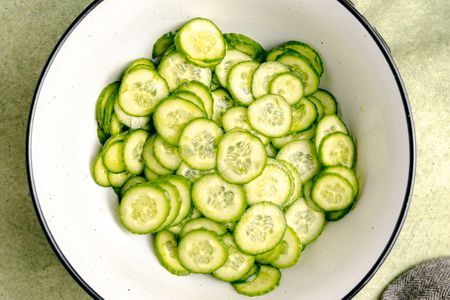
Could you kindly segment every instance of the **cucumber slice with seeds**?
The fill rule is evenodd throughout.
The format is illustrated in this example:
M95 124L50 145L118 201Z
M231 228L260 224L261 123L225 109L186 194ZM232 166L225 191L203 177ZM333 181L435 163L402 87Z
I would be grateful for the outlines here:
M285 72L287 73L282 73L277 75L270 81L269 86L269 93L279 95L285 98L286 101L291 105L295 104L301 100L304 94L304 89L302 81L295 75L289 72Z
M236 49L246 54L256 61L260 62L264 61L265 55L266 57L266 52L262 46L257 42L249 37L245 35L237 33L227 33L223 35L225 40L227 44L230 48Z
M108 172L107 177L108 175L108 180L113 188L117 188L119 190L132 175L131 173L125 171L125 172L118 173Z
M314 48L305 43L297 41L289 41L282 44L282 47L286 49L290 49L295 51L307 58L319 76L321 76L323 72L323 64L322 60L320 56Z
M167 229L156 234L154 241L154 249L157 256L162 266L174 275L183 276L190 274L190 272L182 266L178 258L178 248L177 241L175 235L168 231Z
M343 133L339 132L335 132L326 136L322 141L319 148L319 159L323 166L344 166L351 169L354 164L356 155L355 154L355 146L352 139L347 135Z
M109 171L115 173L120 173L126 171L125 165L123 159L123 141L119 140L111 143L107 145L103 151L102 157L105 168Z
M265 62L260 65L256 70L253 75L252 82L252 91L254 98L258 98L269 93L269 84L273 78L274 78L279 74L284 73L289 71L289 68L285 65L279 62Z
M324 174L318 177L314 183L312 188L311 195L312 200L321 208L326 211L337 211L345 209L352 205L354 197L354 192L352 187L350 183L340 175L330 173L328 174Z
M291 189L291 193L289 197L285 203L283 204L284 208L289 206L294 202L302 195L303 191L303 185L300 174L299 173L295 167L290 163L286 161L280 161L274 160L277 161L280 166L284 166L286 169L287 173L291 175L292 180L293 184L293 188Z
M324 210L317 205L312 199L311 196L311 192L313 184L313 181L311 180L304 184L304 198L306 203L308 207L318 212L324 212Z
M291 127L292 121L292 114L291 107L282 96L269 94L263 96L252 103L248 109L248 118L251 126L266 136L271 137L279 137L288 133Z
M224 134L219 143L217 155L217 171L222 178L231 183L243 184L249 182L258 176L263 170L266 162L267 156L265 148L260 139L243 130L237 129Z
M227 80L229 71L233 66L241 62L247 61L251 61L251 57L244 53L238 50L231 49L226 51L226 54L223 60L217 65L215 69L215 73L222 87L223 87L227 88L228 84Z
M199 97L202 102L204 108L209 119L211 119L213 115L213 108L214 104L211 92L210 91L206 85L198 81L194 80L185 83L179 86L177 90L184 91L189 91L193 93Z
M319 100L322 105L323 105L324 109L326 115L334 115L338 113L338 108L337 103L335 98L331 93L326 90L322 89L318 89L312 96L318 100Z
M238 222L234 232L234 238L240 250L248 254L255 255L263 253L273 249L279 244L286 230L286 221L282 210L275 204L267 202L262 202L252 206L248 209L246 211Z
M356 176L355 171L349 168L344 167L340 166L336 166L334 167L329 167L321 171L321 174L325 174L332 173L337 174L343 177L344 178L351 184L354 191L354 197L358 196L359 188L358 180Z
M114 104L114 113L119 121L119 122L132 129L137 129L142 128L148 130L150 129L150 125L149 123L151 118L149 116L141 117L136 117L129 115L123 111L119 104L117 100L116 100Z
M147 131L140 129L136 130L128 133L123 143L123 160L126 170L131 173L137 175L141 174L144 170L143 151L144 145L149 135Z
M306 130L311 127L318 117L317 107L309 99L304 98L299 102L292 106L292 122L290 130L290 133L294 133Z
M135 176L128 179L121 188L119 194L120 198L121 196L122 198L126 191L127 191L132 187L138 184L144 183L148 181L143 177L139 176Z
M296 201L287 209L285 213L287 225L293 229L296 233L299 238L302 245L305 246L315 240L321 233L325 225L325 217L323 212L318 212L308 207L303 197Z
M165 221L156 231L159 231L177 224L173 224L178 215L181 205L181 198L177 188L172 184L162 178L161 179L153 183L160 188L165 192L166 196L169 200L170 204L170 210Z
M188 214L182 221L182 222L175 226L168 228L168 230L174 234L181 236L182 229L183 229L185 224L189 222L189 221L193 219L200 218L201 216L200 212L194 207L192 205L192 208L190 212Z
M139 117L147 116L153 112L159 101L167 96L169 92L168 87L166 83L153 68L146 65L141 65L134 68L124 76L120 88L118 95L118 102L123 111L129 115Z
M223 281L228 282L232 282L240 279L244 276L251 270L254 265L255 260L253 256L246 255L239 250L236 245L231 234L228 233L222 236L223 243L225 244L228 250L228 257L226 263L220 268L213 272L213 276Z
M222 235L226 233L227 231L226 227L223 225L203 217L201 218L194 218L186 223L183 227L180 233L180 238L182 238L187 234L192 231L200 229L207 230L215 233L218 235Z
M282 241L281 244L283 245L281 255L275 260L271 262L272 266L279 268L288 268L294 266L298 261L301 255L302 248L303 248L299 238L296 233L292 228L288 226Z
M194 169L190 167L184 162L182 162L176 173L178 175L182 176L186 178L192 182L201 177L208 174L214 173L215 171L214 169L210 170L207 170L203 171Z
M272 145L277 149L280 149L285 145L293 141L303 140L305 139L310 140L314 138L316 130L316 126L312 125L309 129L295 133L291 134L278 138L272 138L271 141Z
M201 119L196 119L186 125L181 134L179 140L179 148L182 160L191 167L198 170L207 170L214 169L216 165L216 156L218 141L223 134L222 130L213 120Z
M181 162L181 157L177 147L175 147L166 142L161 136L157 135L154 140L154 153L155 157L158 161L164 168L172 170L176 170L180 166Z
M256 62L252 61L244 61L236 64L231 68L228 74L227 83L228 89L233 98L237 103L244 105L248 105L255 100L254 99L251 88L252 88L252 80L254 72L258 68L260 64Z
M318 99L311 95L312 96L307 97L308 100L312 102L315 106L318 114L317 119L317 121L319 121L326 115L325 113L325 109L323 105Z
M171 227L176 226L181 223L192 210L191 191L191 182L185 178L181 176L175 175L169 175L162 178L166 181L175 186L179 193L181 202L179 211L177 216L173 222L172 221Z
M211 174L203 177L194 182L192 188L192 201L201 214L214 221L222 223L235 222L240 218L247 205L245 190L242 186L228 183L226 182L216 174Z
M234 283L233 286L236 291L240 294L248 296L258 296L266 294L277 288L281 279L281 272L276 268L269 266L265 265L261 265L259 271L253 279L248 282L240 283Z
M158 179L161 176L155 173L147 167L144 167L144 174L145 178L149 181L154 181Z
M200 98L200 97L193 93L193 92L181 90L178 89L172 93L171 96L181 98L193 103L194 104L204 111L206 113L203 103Z
M221 124L222 115L230 108L234 105L234 101L233 100L226 90L225 90L221 88L214 90L212 93L214 105L213 110L213 115L212 119L220 126L222 123Z
M162 225L169 213L170 209L170 203L163 190L153 184L147 183L135 185L125 193L119 206L119 214L121 222L126 229L133 233L140 234L147 234L153 232Z
M168 98L162 102L156 109L153 116L155 128L159 135L170 144L176 146L178 142L179 137L184 126L195 118L205 117L205 112L192 103L181 98Z
M178 247L178 256L181 263L185 268L194 273L212 273L221 267L227 262L228 252L226 247L219 236L212 231L198 229L200 230L195 230L188 233L180 240Z
M284 246L282 242L280 242L275 248L269 251L255 256L255 259L258 263L263 264L269 264L271 263L280 257L283 251Z
M106 187L110 186L110 183L108 179L108 171L103 164L102 153L99 153L94 160L92 170L92 175L94 180L97 184L101 186Z
M302 182L305 182L309 180L317 174L320 168L320 165L316 155L316 151L314 146L312 142L308 140L301 140L297 141L291 142L282 147L278 153L277 159L286 161L292 164L296 168L299 173L301 177Z
M167 169L162 166L158 161L155 156L154 149L154 141L156 136L154 135L150 137L149 137L145 143L144 146L142 155L144 163L147 168L153 172L158 175L167 175L172 173L172 170Z
M328 135L335 132L341 132L345 134L348 134L348 129L339 117L335 115L328 115L330 116L325 116L317 125L317 129L315 137L315 141L316 149L319 149L320 144L323 138Z

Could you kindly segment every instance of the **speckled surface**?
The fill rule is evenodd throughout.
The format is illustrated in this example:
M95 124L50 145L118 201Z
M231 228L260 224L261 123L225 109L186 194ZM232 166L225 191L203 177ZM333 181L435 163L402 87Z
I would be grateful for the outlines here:
M0 172L1 183L0 215L0 299L84 299L88 297L61 265L48 244L40 227L32 205L27 183L25 164L25 135L29 108L36 83L48 56L59 38L72 21L91 1L84 0L0 0L0 135L2 139L0 150L2 161ZM404 227L392 251L383 265L366 287L358 295L357 299L375 299L392 279L411 266L427 259L450 254L450 180L450 99L449 94L450 52L450 6L447 0L352 0L357 7L385 38L392 51L408 91L414 115L417 139L417 173L413 199Z

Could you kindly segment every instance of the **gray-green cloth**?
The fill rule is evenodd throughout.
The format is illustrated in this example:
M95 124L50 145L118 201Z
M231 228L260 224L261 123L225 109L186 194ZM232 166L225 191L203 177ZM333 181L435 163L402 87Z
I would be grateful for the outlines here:
M444 257L425 262L414 267L404 273L397 278L386 288L381 297L382 300L413 300L417 299L424 300L446 300L450 299L450 257Z

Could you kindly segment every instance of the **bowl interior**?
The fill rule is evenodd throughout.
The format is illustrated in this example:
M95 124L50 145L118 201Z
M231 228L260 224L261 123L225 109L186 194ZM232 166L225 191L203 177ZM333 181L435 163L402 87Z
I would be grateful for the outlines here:
M395 74L371 35L354 15L337 0L279 0L276 5L268 1L246 0L200 0L132 1L110 0L98 4L72 29L49 64L37 95L30 129L29 162L35 197L42 217L62 254L70 265L93 291L104 298L209 299L215 296L221 299L241 299L230 286L206 276L175 277L161 267L151 249L151 237L133 235L121 228L117 216L117 200L112 190L97 187L90 176L90 164L99 147L96 136L95 105L97 96L104 85L117 79L126 65L135 58L150 56L152 43L163 33L176 28L189 18L199 16L210 18L225 32L238 32L246 34L259 41L268 49L286 40L301 40L311 44L321 53L326 68L320 84L337 96L343 118L356 138L358 157L357 169L364 189L356 208L340 222L328 224L319 239L304 251L299 264L292 269L284 270L280 288L264 299L335 299L343 297L356 287L376 264L396 230L405 208L404 201L410 190L412 136L408 129L407 111Z

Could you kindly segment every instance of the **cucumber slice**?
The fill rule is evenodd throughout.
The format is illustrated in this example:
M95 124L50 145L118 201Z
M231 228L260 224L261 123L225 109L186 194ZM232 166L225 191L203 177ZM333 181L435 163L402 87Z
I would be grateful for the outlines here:
M156 108L153 116L155 128L159 135L170 144L176 146L178 142L179 137L184 126L195 118L205 117L205 112L189 101L179 98L167 98Z
M176 90L180 84L194 80L198 81L208 86L210 85L211 81L211 70L207 68L200 67L188 62L185 57L181 55L177 52L173 51L164 56L161 61L158 67L158 71L161 76L166 81L170 91Z
M221 88L214 90L212 93L214 105L213 108L213 115L212 119L220 126L221 126L221 122L222 116L226 111L234 105L234 101L233 100L226 90L225 90Z
M114 103L114 113L119 121L126 126L132 129L138 129L142 128L148 130L150 129L150 125L149 123L151 118L149 116L141 117L136 117L129 115L123 111L119 104L117 100Z
M211 170L207 170L203 171L194 169L190 167L184 162L182 162L176 173L178 175L182 176L186 178L192 182L205 175L210 174L215 172L214 168Z
M277 75L270 81L269 86L269 93L276 94L281 96L291 105L295 104L301 100L304 94L304 89L302 81L297 76L290 72L285 72L287 73L282 73Z
M175 226L181 223L187 216L191 212L192 208L191 193L191 182L185 178L181 176L175 175L169 175L162 178L166 181L175 186L179 193L181 202L179 211L177 216L173 222L172 221L171 227Z
M234 238L240 250L248 254L255 255L263 253L273 249L279 244L286 230L286 221L282 210L275 204L267 202L262 202L252 206L248 209L246 211L238 222L234 232Z
M184 99L194 104L200 108L206 113L203 103L200 98L200 97L193 93L194 92L186 91L182 91L178 89L172 93L171 94L172 97L175 97Z
M125 165L123 159L123 140L119 140L114 142L110 143L104 147L102 157L105 168L109 171L115 173L120 173L126 171Z
M99 96L97 100L96 111L96 119L99 126L103 127L105 115L105 110L108 102L111 97L115 95L120 85L120 82L113 82L104 87Z
M160 100L166 97L169 93L168 87L166 83L153 68L146 65L141 65L134 68L123 77L119 92L118 93L118 101L120 106L125 113L132 116L140 117L147 116L153 112Z
M359 189L358 179L357 178L354 170L344 167L340 166L336 166L334 167L329 167L321 171L321 174L327 174L332 173L337 174L341 176L347 180L351 185L353 189L355 198L358 195Z
M269 137L280 137L287 134L291 128L292 120L292 114L291 107L282 96L269 94L263 96L252 103L248 109L248 117L250 125L259 132Z
M323 105L318 99L311 95L312 96L307 97L307 99L311 101L315 106L318 114L317 119L317 121L320 121L325 115L325 109Z
M245 210L247 204L245 191L242 186L228 183L215 174L210 174L199 179L193 183L191 194L192 194L192 201L201 214L214 221L222 223L234 222L237 221Z
M299 132L291 134L278 138L272 138L271 141L272 145L277 149L280 149L287 144L293 141L304 140L304 139L309 140L311 140L315 135L316 130L316 126L312 125L309 129Z
M241 184L249 182L258 176L263 170L266 162L267 156L264 146L260 139L243 130L237 129L224 134L219 143L217 155L217 171L222 178L231 183Z
M223 35L225 40L227 44L230 48L236 49L248 55L254 60L259 62L263 62L267 53L264 49L259 43L247 36L242 34L236 33L227 33Z
M327 221L331 221L335 222L338 221L347 215L351 210L353 206L352 204L345 209L337 211L325 212L325 216Z
M322 89L318 89L312 96L318 100L319 100L322 105L323 105L325 114L328 115L336 115L338 112L338 108L337 103L335 98L331 93L326 90Z
M328 115L330 116L325 116L317 125L317 129L315 137L315 141L316 149L319 149L320 144L323 138L328 135L335 132L341 132L345 134L349 134L348 130L344 123L343 122L338 116L334 115Z
M166 142L161 136L157 135L154 140L154 151L155 157L162 166L167 169L174 170L178 169L181 163L181 157L177 147L175 147Z
M255 256L255 259L258 263L263 264L270 264L274 261L280 257L283 251L284 246L282 242L282 240L275 248L269 251Z
M321 58L317 51L313 48L307 44L302 42L296 41L289 41L282 44L282 47L286 49L290 49L295 51L307 58L308 60L314 68L318 75L321 76L323 73L323 63Z
M301 255L302 245L296 233L292 228L288 226L282 241L281 243L283 246L281 255L275 260L271 262L272 266L279 268L288 268L294 266L298 261Z
M155 64L149 59L145 58L141 58L135 60L127 66L127 67L124 71L122 77L130 72L135 67L144 65L152 68L155 69Z
M226 263L220 268L213 272L214 277L220 280L227 282L232 282L240 279L244 276L251 270L254 265L255 260L253 256L246 255L239 250L236 245L231 234L228 233L222 236L223 243L226 245L228 252L228 257Z
M172 32L167 32L161 36L157 39L153 46L152 53L152 58L154 58L161 57L167 50L170 46L174 45L174 40L175 34Z
M226 44L221 32L215 24L209 20L202 18L194 18L182 26L182 27L175 36L175 43L178 51L182 52L186 57L189 60L205 62L221 61L225 55L225 48Z
M288 49L285 53L277 57L277 62L281 63L290 67L291 71L298 75L302 81L304 86L304 95L307 96L311 95L317 91L319 86L320 78L318 74L307 58L302 55Z
M108 180L113 188L117 188L117 191L120 191L120 189L131 176L132 178L132 174L128 172L124 172L118 173L108 172Z
M273 62L266 62L261 64L256 70L253 75L252 82L252 91L254 98L258 98L265 95L269 93L269 84L273 78L274 78L279 74L284 73L289 71L289 68L285 65L279 62L271 61Z
M324 212L324 210L315 204L311 197L311 192L313 184L313 181L311 180L304 184L304 198L306 203L308 207L318 212Z
M245 189L249 205L253 205L261 202L268 201L280 206L282 206L289 198L293 185L293 183L290 177L285 170L281 168L277 165L268 163L260 175L245 185Z
M167 229L156 234L154 241L154 249L157 256L162 266L172 274L180 276L184 276L190 274L190 272L182 266L178 258L178 248L177 241L175 235L168 231Z
M192 206L190 207L192 208L191 210L188 214L182 221L181 223L175 226L168 228L168 230L174 234L179 235L181 234L183 228L186 223L193 219L200 218L201 216L200 212L198 212L198 210Z
M206 218L193 218L193 219L187 222L183 227L180 233L180 238L182 238L187 234L192 231L200 229L207 230L215 233L218 235L222 235L226 233L227 233L227 231L226 227L222 224L215 222Z
M241 283L233 283L234 289L240 294L248 296L258 296L266 294L277 288L280 282L281 278L281 273L279 269L269 266L265 265L261 265L259 271L253 279L247 282Z
M225 131L227 132L237 128L247 130L253 135L259 138L264 145L269 144L269 138L265 136L253 129L249 123L248 118L248 110L246 107L238 106L237 107L233 107L229 109L223 114L222 119L222 125Z
M111 117L110 130L111 135L115 135L124 132L126 128L125 127L118 119L115 113L113 113Z
M293 184L293 188L291 189L291 193L289 197L285 203L283 203L283 207L287 207L289 206L294 202L302 195L303 191L303 186L300 174L299 173L295 167L290 163L286 161L277 161L279 165L284 167L287 173L291 175L292 180Z
M179 150L183 161L191 167L198 170L207 170L214 169L216 165L216 156L218 141L223 134L222 130L214 121L200 118L192 121L185 126L179 138Z
M275 158L277 154L277 150L274 148L272 144L268 143L266 146L266 148L267 156L271 158Z
M124 185L120 188L119 195L120 197L124 197L123 196L127 190L136 185L139 184L147 182L147 180L143 177L139 176L135 176L130 178L123 184Z
M143 155L142 153L144 163L147 168L158 175L167 175L172 173L172 170L167 169L162 166L158 161L155 156L154 149L154 141L156 136L154 135L148 138L144 145L143 151Z
M135 185L124 194L119 206L119 213L120 219L124 227L132 233L141 234L147 234L153 232L162 225L169 213L170 209L170 203L163 190L155 185L148 183Z
M141 174L144 170L143 151L144 145L149 135L147 131L141 129L137 129L139 130L129 131L123 143L123 160L126 170L131 173L137 175Z
M149 181L154 181L158 179L161 176L155 173L147 167L144 167L144 174L145 178Z
M97 136L99 140L100 143L103 144L105 143L108 138L108 136L104 131L101 126L97 126Z
M336 166L340 165L348 168L352 168L354 164L356 155L355 152L355 146L351 137L343 133L339 132L335 132L326 136L322 141L319 148L319 159L323 166Z
M248 61L252 61L251 57L244 53L238 50L231 49L226 51L226 54L223 60L217 65L215 69L215 73L222 87L227 88L228 86L227 80L229 71L233 66L241 62Z
M120 86L120 82L117 82L117 85L113 84L111 86L111 90L106 101L103 117L103 122L101 125L104 131L108 136L111 135L111 121L114 111L114 104L116 100L118 91Z
M173 223L178 216L181 205L181 198L180 194L175 186L167 181L165 181L164 177L159 180L153 183L160 188L165 192L166 196L169 200L170 204L170 210L168 215L165 221L157 230L157 232L175 225L177 225Z
M266 57L266 61L276 61L277 57L281 55L285 52L285 48L281 46L277 46L269 51Z
M292 164L296 168L299 173L301 177L302 182L305 182L309 180L317 174L320 168L320 165L316 155L316 151L314 146L312 142L308 140L300 140L291 142L282 147L278 153L277 159L286 161Z
M255 100L254 99L251 89L252 85L252 80L254 72L258 68L260 64L256 62L252 61L244 61L236 64L229 70L228 74L227 83L228 89L234 100L240 104L249 106L248 105Z
M110 183L108 179L108 171L103 164L102 153L99 153L94 160L92 170L92 175L94 180L97 184L101 186L106 187L110 186Z
M216 74L214 73L212 74L212 78L211 83L209 88L211 90L209 91L213 91L221 87Z
M292 204L286 211L285 213L287 225L293 229L296 233L299 238L302 245L305 246L315 240L321 233L325 225L325 217L323 212L319 212L312 209L308 207L306 203L304 198L300 198Z
M304 97L300 102L297 103L292 106L292 124L290 129L290 133L294 133L304 131L311 127L318 118L318 114L317 109L314 103Z
M354 193L353 189L351 185L346 179L339 175L330 173L328 174L324 174L318 177L314 183L312 188L311 195L312 200L321 208L326 211L336 211L345 209L352 205L354 197Z
M178 87L178 90L183 91L189 91L193 93L199 97L202 103L207 115L209 119L211 119L213 115L213 108L214 104L211 92L210 91L206 85L198 81L192 80L194 81L187 82L183 84Z
M221 267L226 263L228 255L227 249L220 237L213 232L206 230L199 229L187 233L180 241L178 247L178 256L181 263L185 268L194 273L212 273Z

